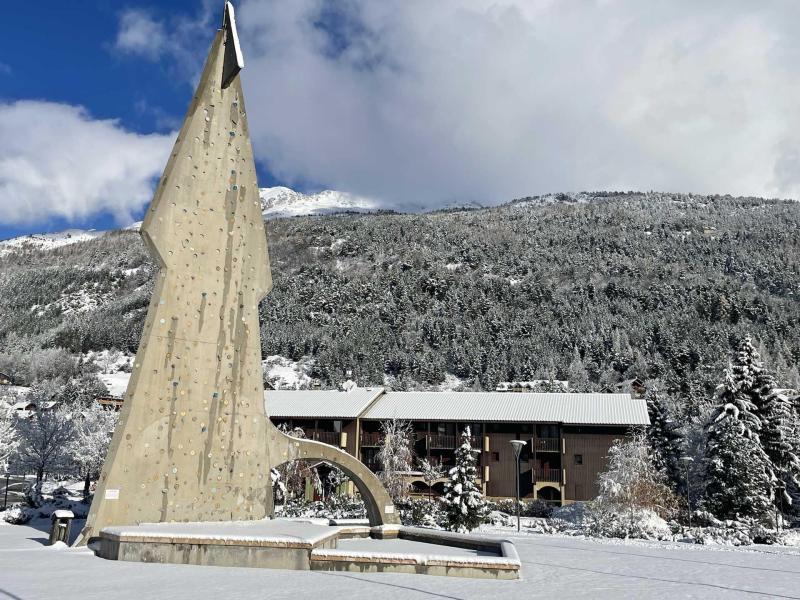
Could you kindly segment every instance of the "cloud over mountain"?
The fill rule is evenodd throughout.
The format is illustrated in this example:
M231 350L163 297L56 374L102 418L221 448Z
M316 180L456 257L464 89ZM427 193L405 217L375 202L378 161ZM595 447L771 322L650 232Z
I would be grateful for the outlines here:
M316 0L269 2L245 0L238 9L247 66L243 74L256 153L287 185L306 181L375 198L393 206L473 201L494 203L534 193L588 189L655 189L800 198L800 72L796 67L800 44L791 27L800 17L800 4L780 1L772 3L615 0L577 3L542 0L476 0L324 3Z

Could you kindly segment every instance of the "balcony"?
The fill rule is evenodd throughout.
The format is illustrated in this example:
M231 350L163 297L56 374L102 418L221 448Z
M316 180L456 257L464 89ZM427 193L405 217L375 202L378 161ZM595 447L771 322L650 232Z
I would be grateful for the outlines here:
M532 440L533 444L533 449L537 452L561 452L561 445L560 438L535 438Z
M309 440L310 439L334 446L339 447L341 439L341 434L336 432L315 431L309 436Z
M382 438L382 433L372 433L362 432L360 438L360 443L362 447L376 447L380 446Z
M556 483L560 484L562 480L562 473L561 469L541 469L537 468L535 471L536 482L549 482Z
M418 434L418 440L425 440L427 449L431 450L436 449L455 449L461 445L461 435L429 434ZM481 450L481 441L479 437L470 436L470 443L474 450Z

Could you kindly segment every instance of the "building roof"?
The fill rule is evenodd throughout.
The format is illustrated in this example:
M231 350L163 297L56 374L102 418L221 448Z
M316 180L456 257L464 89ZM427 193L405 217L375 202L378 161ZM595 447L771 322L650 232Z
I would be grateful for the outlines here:
M610 393L520 393L494 392L386 392L382 387L370 388L354 388L350 391L288 390L266 391L265 396L267 414L276 418L321 418L386 420L396 418L405 420L479 422L553 422L578 425L649 425L646 403L643 399L632 398L630 394Z
M630 394L587 393L515 393L493 392L388 392L366 411L362 418L380 420L396 418L406 420L516 422L554 422L579 425L645 425L650 423L644 399L633 399Z
M361 415L373 400L385 391L380 387L362 388L354 387L348 391L328 390L269 390L265 392L265 401L266 411L269 416L276 418L323 418L354 419Z

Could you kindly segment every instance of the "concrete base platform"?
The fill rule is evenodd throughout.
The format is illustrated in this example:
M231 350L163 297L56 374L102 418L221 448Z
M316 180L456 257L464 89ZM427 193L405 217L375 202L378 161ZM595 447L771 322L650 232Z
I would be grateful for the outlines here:
M331 526L316 522L276 519L258 521L142 524L137 526L109 527L101 531L99 555L105 559L123 561L304 570L407 573L516 580L519 576L520 563L512 542L437 531L396 526L372 528L360 525Z

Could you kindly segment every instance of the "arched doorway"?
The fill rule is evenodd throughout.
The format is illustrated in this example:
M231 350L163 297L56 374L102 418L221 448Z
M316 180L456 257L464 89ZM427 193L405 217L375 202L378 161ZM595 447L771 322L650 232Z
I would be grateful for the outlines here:
M543 500L549 504L556 505L561 505L561 492L558 488L551 486L546 486L539 489L537 493L537 499Z

